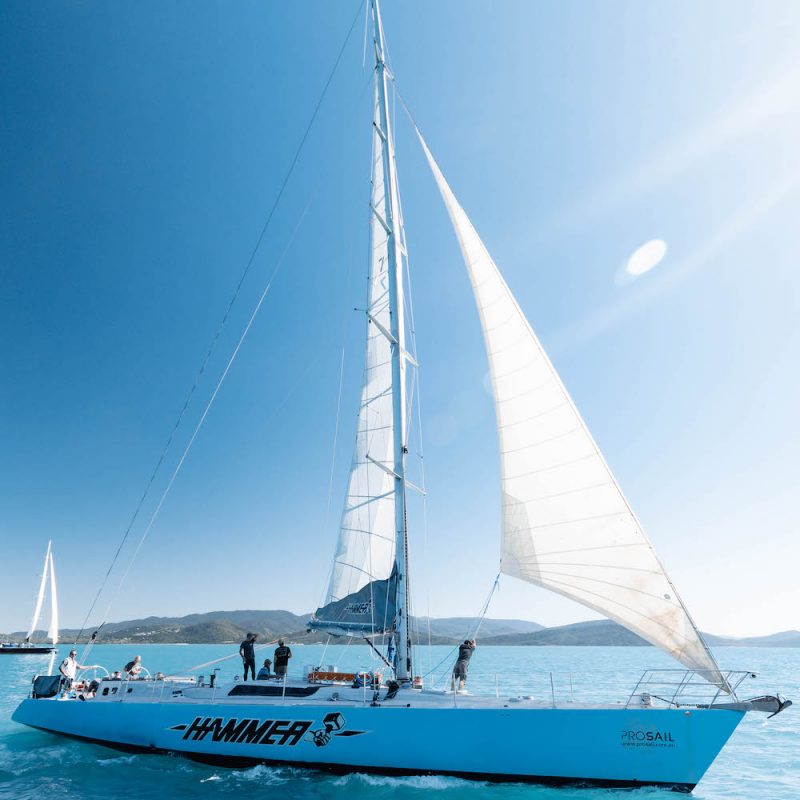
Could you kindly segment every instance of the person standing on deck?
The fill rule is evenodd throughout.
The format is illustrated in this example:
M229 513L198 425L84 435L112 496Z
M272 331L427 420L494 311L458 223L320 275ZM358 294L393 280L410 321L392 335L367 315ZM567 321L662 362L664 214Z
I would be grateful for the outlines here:
M280 639L278 643L279 646L274 650L274 668L275 676L279 678L285 677L286 675L289 660L292 656L291 649L285 645L284 640Z
M458 658L453 669L453 676L451 685L451 689L455 691L456 681L458 679L458 689L461 690L464 688L467 676L469 662L476 647L476 639L466 640L459 647Z
M141 662L142 660L140 655L136 655L134 659L126 664L123 670L127 679L138 679L143 668Z
M69 654L61 663L59 667L59 671L65 681L67 689L70 689L75 679L78 670L83 670L97 667L97 665L81 665L77 663L77 650L73 649Z
M239 653L242 659L244 668L244 680L246 683L249 670L253 680L256 680L254 644L258 634L248 633L246 639L241 643Z

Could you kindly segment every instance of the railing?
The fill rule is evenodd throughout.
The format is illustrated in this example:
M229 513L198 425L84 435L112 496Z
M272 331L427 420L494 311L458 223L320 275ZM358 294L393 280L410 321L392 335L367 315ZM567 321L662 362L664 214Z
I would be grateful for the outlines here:
M736 691L745 679L756 676L748 671L721 671L723 681L718 684L711 681L709 671L655 669L645 671L629 696L625 707L661 705L677 707L705 705L711 705L722 695L729 695L732 700L737 701Z

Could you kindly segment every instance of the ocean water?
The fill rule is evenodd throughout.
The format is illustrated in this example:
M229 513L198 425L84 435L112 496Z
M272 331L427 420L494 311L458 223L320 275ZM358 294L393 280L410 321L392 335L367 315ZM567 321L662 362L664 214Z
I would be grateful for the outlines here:
M657 789L616 790L538 787L533 785L493 784L441 777L400 778L358 775L335 777L312 771L259 766L242 770L229 770L198 765L180 758L125 754L31 730L13 723L10 718L18 702L28 694L32 674L48 669L49 656L0 656L0 798L78 800L245 797L249 800L282 796L292 800L386 798L405 800L587 800L631 799L674 800L675 793ZM676 665L652 648L546 647L479 647L470 670L469 689L503 696L523 693L541 697L614 700L625 699L645 668L672 668ZM800 800L800 702L768 722L762 714L748 714L693 794L699 800ZM207 674L217 665L223 678L241 672L237 657L189 672L191 667L225 656L236 649L220 645L97 645L89 660L116 670L138 653L149 670L177 674ZM718 648L715 653L725 669L753 670L759 677L746 682L739 693L743 697L779 692L800 701L800 649ZM293 645L292 672L299 674L304 663L338 664L341 669L375 668L367 647L329 647ZM414 671L423 674L434 671L425 681L444 680L452 661L449 647L420 648ZM61 647L61 658L69 648Z

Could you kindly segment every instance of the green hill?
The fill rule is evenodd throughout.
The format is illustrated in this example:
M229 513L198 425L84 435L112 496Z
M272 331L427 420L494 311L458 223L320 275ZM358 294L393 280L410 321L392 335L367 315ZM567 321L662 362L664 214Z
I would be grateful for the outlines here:
M306 643L324 642L328 636L319 632L307 632L306 628L310 615L299 615L283 610L235 610L193 614L182 617L153 617L107 624L102 628L98 641L108 643L239 643L249 631L257 633L262 644L282 636L293 642ZM481 646L555 646L562 645L585 646L646 646L647 642L611 620L598 620L548 628L531 621L487 618L482 621L477 635ZM415 620L415 640L422 644L430 643L436 645L454 645L474 631L476 620L464 617L420 619ZM705 634L708 643L713 646L800 647L800 631L786 631L765 636L740 638L723 637ZM75 641L77 630L62 629L61 642ZM1 639L21 641L26 633L19 631ZM86 641L92 632L91 628L80 637L81 642ZM44 632L36 632L34 640L45 640Z

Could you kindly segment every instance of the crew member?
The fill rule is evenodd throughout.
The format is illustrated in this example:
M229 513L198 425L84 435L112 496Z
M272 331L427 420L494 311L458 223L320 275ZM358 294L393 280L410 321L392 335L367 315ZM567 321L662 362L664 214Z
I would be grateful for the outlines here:
M271 660L267 658L260 669L257 676L257 680L269 680L272 676L271 668L272 662Z
M137 655L134 659L126 664L124 668L124 672L127 679L138 679L142 670L141 656Z
M458 680L458 689L460 690L464 688L467 676L469 662L476 647L476 639L466 640L459 647L458 658L453 669L453 676L451 685L451 689L455 691L456 680Z
M255 665L255 657L254 646L257 635L253 633L248 633L246 638L240 645L239 653L243 661L244 673L244 681L247 681L249 671L253 680L256 680Z
M59 667L59 671L63 678L67 689L71 688L76 676L78 670L82 670L96 668L98 665L81 665L77 663L77 650L73 649L69 652L68 657L63 660Z
M289 660L292 656L292 653L289 647L285 645L284 640L280 639L277 647L274 652L274 669L276 677L281 678L286 676Z

